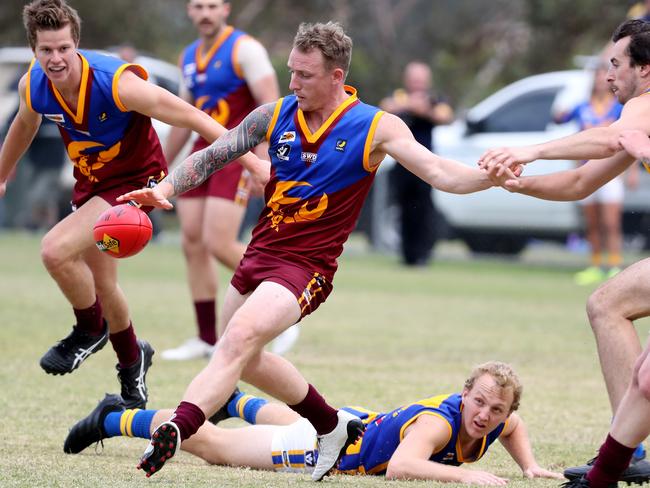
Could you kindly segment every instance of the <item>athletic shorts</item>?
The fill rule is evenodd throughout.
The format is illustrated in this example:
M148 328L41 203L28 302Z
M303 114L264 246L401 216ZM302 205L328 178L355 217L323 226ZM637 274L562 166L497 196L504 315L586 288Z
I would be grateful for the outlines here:
M306 474L312 472L316 463L317 457L316 431L307 419L302 418L292 424L285 426L278 427L273 436L271 446L273 463L275 471L301 473Z
M252 292L263 282L267 281L279 284L286 288L294 294L301 309L301 319L316 310L321 303L325 302L333 288L332 284L320 273L306 270L289 262L267 254L256 253L251 255L245 255L236 270L231 281L232 286L242 295Z
M83 196L73 199L71 203L72 209L74 211L94 196L98 196L103 199L112 206L120 204L125 202L117 202L117 197L128 192L145 188L150 188L154 186L165 177L165 173L163 171L160 175L154 176L150 176L142 180L135 180L122 183L119 185L109 189L90 194L84 194ZM147 213L151 212L154 208L149 206L140 208Z
M215 197L232 201L241 206L246 206L249 198L248 179L248 173L238 162L232 162L220 170L214 173L203 183L200 186L183 193L177 197L182 198Z
M618 176L604 185L582 200L580 200L580 204L584 205L597 203L606 204L622 203L624 195L624 184L622 176Z

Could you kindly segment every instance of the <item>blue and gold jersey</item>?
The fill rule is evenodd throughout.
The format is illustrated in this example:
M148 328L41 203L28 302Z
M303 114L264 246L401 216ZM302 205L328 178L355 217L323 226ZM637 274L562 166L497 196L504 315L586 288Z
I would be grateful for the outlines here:
M431 455L430 460L444 464L457 466L466 462L473 462L481 458L490 446L499 436L505 427L504 422L483 438L481 446L476 456L469 460L464 457L457 439L461 428L462 399L460 394L450 394L431 397L396 409L387 413L377 413L354 407L345 407L344 409L360 417L366 425L366 430L360 441L348 448L340 463L338 470L350 474L384 474L389 461L402 440L406 429L421 415L433 415L443 419L449 426L449 438L446 445Z
M118 58L87 51L79 51L82 67L80 87L76 107L71 108L61 94L44 73L39 63L32 61L27 75L26 102L29 108L57 124L69 156L75 167L74 174L76 181L73 200L78 205L96 193L119 186L125 182L146 180L149 176L158 176L167 169L160 144L149 117L128 110L119 98L118 79L127 68L146 80L148 75L142 66L126 63Z
M186 48L181 57L181 67L185 84L192 95L196 107L206 112L226 128L232 128L239 124L248 113L254 109L257 105L250 91L237 60L237 45L241 40L246 38L247 34L227 25L207 52L203 54L203 45L199 39ZM196 146L195 150L208 144L204 141L203 146Z
M377 166L370 163L370 151L377 124L383 113L377 108L363 103L358 99L354 88L346 87L349 96L313 134L310 130L294 95L278 100L267 135L272 166L270 180L265 189L266 206L254 231L247 255L257 253L270 254L321 274L331 282L337 266L336 260L343 250L343 244L354 227L363 203L373 181Z

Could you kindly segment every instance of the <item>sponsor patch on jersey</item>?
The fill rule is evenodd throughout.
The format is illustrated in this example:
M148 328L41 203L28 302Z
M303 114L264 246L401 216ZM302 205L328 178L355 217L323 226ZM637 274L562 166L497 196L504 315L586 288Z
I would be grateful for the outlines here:
M283 161L288 161L291 149L290 145L285 143L277 147L276 154L277 158Z
M305 162L305 163L309 165L315 163L317 159L317 153L307 152L309 151L303 151L301 154L301 160Z
M52 121L56 123L64 123L65 121L63 114L43 114L43 116Z
M213 65L215 69L217 69L221 68L222 64L222 62L221 60L217 60L214 64L215 65Z
M347 140L343 139L338 139L336 142L335 148L337 151L344 152L347 145Z
M205 83L207 80L207 73L200 73L196 75L196 82L199 83Z
M195 73L196 71L196 63L188 63L183 67L183 71L185 75L191 75Z
M289 131L283 133L278 142L280 143L291 142L295 141L296 137L296 132L294 131Z
M105 122L108 118L106 112L102 112L98 117L98 121L101 122Z

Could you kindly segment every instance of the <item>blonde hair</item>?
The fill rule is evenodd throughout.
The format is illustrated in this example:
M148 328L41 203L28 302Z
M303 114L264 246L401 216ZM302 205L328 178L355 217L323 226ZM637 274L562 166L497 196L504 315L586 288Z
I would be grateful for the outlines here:
M76 10L71 7L63 0L35 0L23 7L23 23L27 33L27 36L30 47L34 50L36 46L37 34L38 31L54 30L60 30L69 24L72 37L77 46L80 40L81 20Z
M516 411L519 408L523 387L518 376L514 371L511 366L505 363L497 361L489 361L475 367L470 376L465 382L464 388L468 391L472 389L477 379L486 374L490 375L495 381L498 386L503 389L511 388L513 395L513 400L510 408L510 412Z
M301 23L299 27L293 43L293 47L303 52L308 52L314 49L319 50L324 56L327 69L336 68L342 68L347 76L349 69L353 44L352 40L345 32L340 23L330 21L326 23Z

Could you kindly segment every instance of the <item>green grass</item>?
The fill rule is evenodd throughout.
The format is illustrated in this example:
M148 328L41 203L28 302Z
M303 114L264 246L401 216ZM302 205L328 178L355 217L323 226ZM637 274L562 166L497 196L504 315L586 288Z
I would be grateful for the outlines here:
M317 313L303 322L300 343L288 356L334 405L358 404L377 409L386 409L433 394L458 391L473 364L494 358L513 363L526 386L520 412L527 423L539 463L559 470L590 458L606 433L610 415L593 339L583 308L589 291L572 283L573 267L524 260L524 264L496 261L440 260L425 270L403 269L394 258L350 251L342 259L333 294ZM74 315L39 261L39 238L23 234L0 234L0 366L1 406L0 486L267 486L308 485L307 477L209 466L183 452L158 475L148 481L134 467L147 442L139 439L109 439L101 456L91 448L76 456L64 455L61 447L69 427L93 408L104 393L118 391L113 352L109 345L73 374L62 377L47 376L38 366L39 357L56 341L68 333ZM151 245L140 255L123 261L119 278L130 302L134 325L140 337L148 339L158 351L177 345L193 332L193 317L180 250L175 245ZM204 362L166 363L156 357L148 378L151 408L176 406L187 385ZM520 470L497 444L476 467L510 478L512 486L556 486L558 482L521 480ZM327 483L344 486L377 486L386 483L380 478L339 477ZM645 322L639 325L640 335L648 334ZM422 482L407 486L431 486Z

